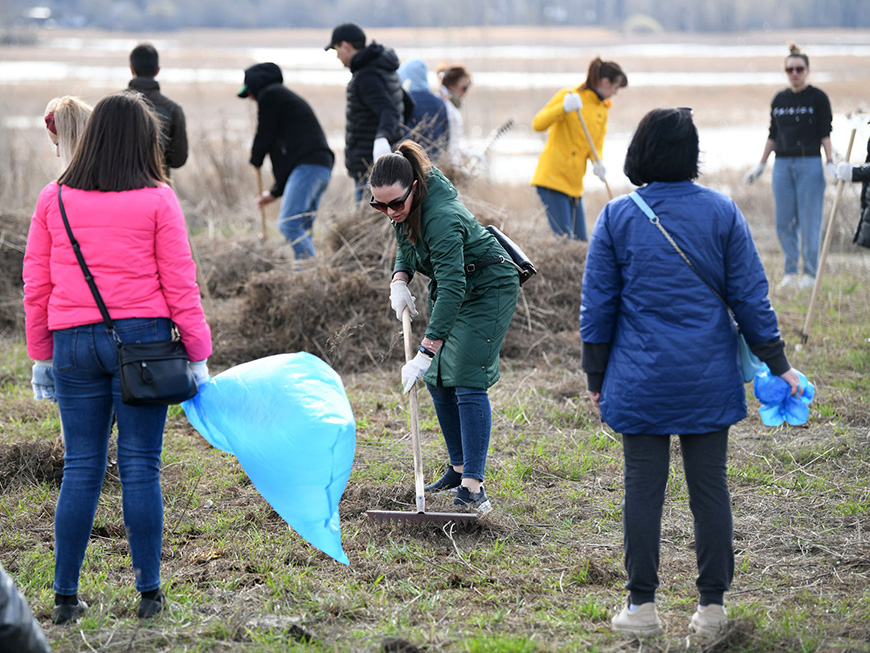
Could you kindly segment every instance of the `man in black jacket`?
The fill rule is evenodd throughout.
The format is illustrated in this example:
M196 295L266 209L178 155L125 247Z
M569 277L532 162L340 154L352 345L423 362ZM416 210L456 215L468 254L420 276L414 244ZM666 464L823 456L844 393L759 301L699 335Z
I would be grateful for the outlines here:
M357 201L362 199L368 170L374 161L381 156L390 152L393 145L399 141L401 136L400 123L409 121L413 111L413 101L403 91L398 74L399 61L395 51L373 41L367 47L365 32L355 24L347 23L335 28L325 50L335 49L337 57L353 74L347 88L345 165L349 174L355 181Z
M158 54L154 46L149 43L143 43L136 46L130 53L130 68L134 77L129 83L128 88L142 93L156 111L161 120L162 131L161 136L161 145L165 170L168 176L170 168L179 168L186 162L188 155L188 146L185 117L182 109L178 104L161 94L159 85L155 78L160 70Z
M239 97L252 99L258 106L258 125L249 163L260 169L266 154L269 153L276 184L257 199L258 205L263 206L283 196L279 213L279 229L293 248L296 259L309 258L315 255L311 235L313 223L320 200L330 180L334 157L318 119L306 101L283 85L283 74L275 63L260 63L245 69L244 85L238 93Z

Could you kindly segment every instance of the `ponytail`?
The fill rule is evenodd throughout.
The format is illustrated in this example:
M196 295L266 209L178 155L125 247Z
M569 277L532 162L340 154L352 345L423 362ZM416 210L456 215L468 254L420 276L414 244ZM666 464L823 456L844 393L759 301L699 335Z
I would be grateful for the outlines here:
M428 192L428 186L427 182L431 166L431 162L422 147L413 141L405 140L399 144L395 152L381 157L376 161L372 168L369 181L370 187L374 188L393 185L397 183L404 188L410 188L416 180L417 184L408 218L404 222L406 234L411 243L415 244L418 238L421 226L421 206Z
M789 54L786 58L786 62L790 58L794 57L801 58L804 62L808 70L810 66L808 57L806 54L802 53L798 46L795 43L791 42L788 44L789 50Z
M601 57L597 57L590 62L587 72L587 77L581 88L586 89L596 90L600 84L602 79L608 79L619 88L628 86L627 77L621 68L616 62L608 61L602 61Z

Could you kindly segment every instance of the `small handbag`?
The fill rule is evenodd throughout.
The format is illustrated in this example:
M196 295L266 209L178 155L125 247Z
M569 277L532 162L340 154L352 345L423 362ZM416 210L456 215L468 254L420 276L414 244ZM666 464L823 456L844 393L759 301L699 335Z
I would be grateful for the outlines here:
M130 405L172 405L189 399L197 394L197 388L186 351L180 339L176 338L154 342L125 344L121 341L91 274L80 251L80 247L71 230L61 195L62 186L58 186L58 201L65 228L80 267L106 325L118 347L122 403Z
M628 195L651 222L658 228L668 241L700 279L704 282L726 307L732 319L736 322L733 312L723 298L713 287L698 271L661 223L658 217L638 193L634 191ZM755 376L765 364L753 354L738 326L738 346L744 383L752 382Z
M538 272L531 261L518 245L496 227L490 224L485 229L492 234L508 255L508 260L501 256L495 258L469 263L464 266L466 274L471 274L480 269L495 264L507 262L514 266L519 276L520 286Z

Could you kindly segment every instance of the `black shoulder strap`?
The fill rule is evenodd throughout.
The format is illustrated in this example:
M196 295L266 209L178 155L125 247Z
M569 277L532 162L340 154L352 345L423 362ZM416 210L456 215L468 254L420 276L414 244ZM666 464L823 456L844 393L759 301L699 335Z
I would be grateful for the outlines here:
M67 217L62 199L61 192L62 186L58 184L58 202L64 225L76 257L85 278L106 325L111 332L114 333L114 325L96 285L95 281L88 268L81 253L79 244L74 237Z

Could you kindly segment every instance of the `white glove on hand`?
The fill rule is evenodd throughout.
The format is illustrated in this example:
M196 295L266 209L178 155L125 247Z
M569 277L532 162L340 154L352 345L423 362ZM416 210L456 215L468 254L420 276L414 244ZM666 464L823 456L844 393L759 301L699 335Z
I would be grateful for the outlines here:
M837 165L836 172L836 179L846 182L850 182L853 180L852 176L853 164L844 161Z
M373 145L373 162L377 161L382 156L391 153L391 148L388 140L385 137L375 138Z
M833 181L837 181L838 179L837 172L837 168L836 164L832 161L828 161L825 165L825 170L829 178Z
M190 369L194 376L195 382L198 388L205 383L207 383L210 379L209 371L207 365L207 358L205 360L189 363Z
M401 280L390 283L390 300L391 306L395 311L397 319L401 322L404 309L407 306L412 317L418 316L418 312L415 307L415 297L412 296L406 282Z
M593 161L593 174L603 181L605 180L606 173L606 169L604 165L599 161Z
M403 393L408 393L418 379L422 378L430 366L433 359L419 351L416 356L402 367L401 374L403 389Z
M56 402L53 374L53 359L46 360L35 360L32 369L32 378L31 383L33 394L35 400L48 400L52 402Z
M748 185L754 184L762 175L766 166L766 163L760 163L747 172L744 178L744 182Z
M568 93L563 97L563 101L562 103L564 112L569 113L581 110L583 105L579 94L575 93Z

